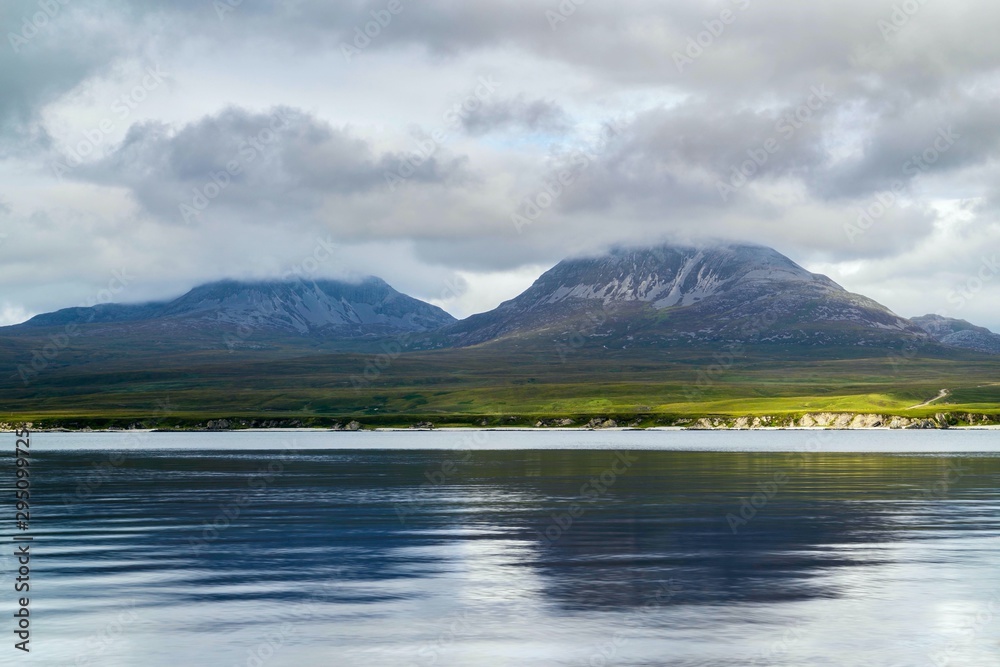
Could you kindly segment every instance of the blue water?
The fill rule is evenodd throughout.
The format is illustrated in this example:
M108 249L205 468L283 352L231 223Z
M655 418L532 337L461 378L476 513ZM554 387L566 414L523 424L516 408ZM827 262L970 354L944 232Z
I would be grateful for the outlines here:
M1000 665L1000 431L930 432L657 432L605 432L41 434L33 435L32 653L14 652L9 613L0 663L34 665L285 665L381 666L478 665L795 665ZM14 610L13 559L4 548L2 609ZM0 472L6 496L14 476L7 460Z

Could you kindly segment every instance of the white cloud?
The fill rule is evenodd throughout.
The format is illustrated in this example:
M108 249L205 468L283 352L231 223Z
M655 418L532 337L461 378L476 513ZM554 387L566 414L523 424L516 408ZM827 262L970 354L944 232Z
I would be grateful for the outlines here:
M220 21L208 3L182 1L163 6L78 0L19 52L0 51L0 202L0 233L0 285L11 316L71 305L102 289L112 271L126 266L137 275L126 299L163 298L211 278L277 275L329 234L343 251L321 269L328 277L354 271L379 275L403 291L434 300L460 315L490 308L566 255L612 244L714 236L766 243L907 315L943 309L996 243L1000 130L994 118L1000 90L1000 43L978 27L1000 18L1000 8L983 0L926 5L886 40L877 23L892 16L894 0L847 0L834 5L730 2L738 17L680 72L672 57L721 10L717 2L667 3L637 0L625 11L613 4L585 3L554 31L545 16L548 0L487 0L467 4L433 0L407 6L362 52L348 61L340 48L369 17L367 4L245 2ZM175 209L262 118L279 106L295 113L294 128L195 224L181 225ZM495 78L500 88L454 124L419 173L393 192L384 187L384 174L446 123L448 110L469 100L481 77ZM583 149L600 149L537 220L519 234L509 216ZM990 280L955 314L998 329L995 284ZM778 147L731 196L722 199L717 187L774 136ZM51 167L105 123L85 165L55 179ZM922 169L907 169L907 161L929 149L939 129L952 125L961 138ZM899 181L899 193L860 238L844 231ZM828 86L831 96L787 134L778 129L781 118L800 110L816 87ZM15 0L0 8L0 25L16 30L37 3ZM621 133L604 144L593 139L608 121L618 121ZM113 105L139 88L141 98L122 116ZM450 280L465 284L461 296L440 297ZM167 74L160 83L142 86L151 66Z

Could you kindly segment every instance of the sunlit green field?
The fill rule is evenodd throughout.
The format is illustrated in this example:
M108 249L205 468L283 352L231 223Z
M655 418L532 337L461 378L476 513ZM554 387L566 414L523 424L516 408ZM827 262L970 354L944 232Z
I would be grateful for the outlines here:
M31 420L72 427L116 425L140 422L145 426L189 426L209 419L298 420L304 425L324 426L353 419L365 426L407 425L426 420L437 425L533 425L539 420L569 418L580 424L592 418L611 418L638 425L670 424L680 419L708 416L797 416L807 412L867 412L920 417L944 412L1000 414L1000 359L975 355L905 359L884 352L869 356L855 349L837 350L755 348L736 360L709 348L697 350L612 351L603 349L553 350L486 347L469 349L405 353L394 357L355 353L305 354L190 352L160 355L151 369L149 359L109 358L50 367L26 384L14 375L0 380L0 421ZM919 408L944 388L951 392L943 399Z

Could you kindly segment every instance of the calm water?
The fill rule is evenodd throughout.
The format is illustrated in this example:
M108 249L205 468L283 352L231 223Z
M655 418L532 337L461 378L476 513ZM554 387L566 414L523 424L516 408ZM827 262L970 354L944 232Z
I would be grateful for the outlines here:
M1000 431L969 432L587 433L470 433L36 434L33 439L32 653L27 661L12 649L8 611L0 664L45 665L493 666L574 665L688 666L807 665L1000 665ZM13 610L13 560L4 547L2 610ZM1 484L7 497L12 470L5 459Z

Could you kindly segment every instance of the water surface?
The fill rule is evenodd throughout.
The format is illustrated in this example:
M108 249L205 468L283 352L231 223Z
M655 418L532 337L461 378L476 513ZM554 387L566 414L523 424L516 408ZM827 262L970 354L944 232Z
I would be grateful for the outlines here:
M42 665L530 665L1000 665L1000 459L996 431L699 433L665 431L597 433L397 433L35 434L32 651L23 664ZM1 570L9 580L13 560L5 555Z

